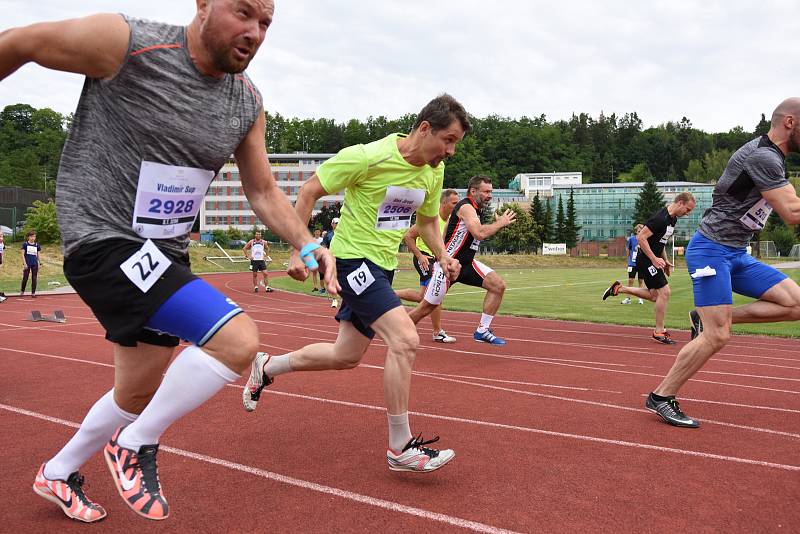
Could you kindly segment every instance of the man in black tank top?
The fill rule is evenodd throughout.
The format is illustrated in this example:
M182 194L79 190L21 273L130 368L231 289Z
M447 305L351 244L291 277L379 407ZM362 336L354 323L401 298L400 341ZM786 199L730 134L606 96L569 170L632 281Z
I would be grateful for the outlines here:
M444 237L446 251L461 264L461 269L458 277L453 283L459 282L471 286L485 288L487 292L483 304L483 311L480 322L473 336L474 341L498 345L505 345L506 341L494 335L490 327L492 321L502 302L503 295L506 287L503 279L489 267L474 259L481 241L492 236L501 229L513 223L516 215L511 209L497 216L495 222L488 224L481 224L478 212L489 206L492 198L493 185L490 178L486 176L474 176L469 180L467 197L457 203L450 217ZM428 315L441 303L450 286L449 282L441 269L434 264L434 270L423 300L409 315L415 324Z
M52 458L41 465L33 485L34 492L60 507L68 517L88 523L103 519L107 512L85 494L79 468L101 449L119 494L131 509L147 519L166 520L170 511L159 481L156 458L161 435L175 421L194 410L249 368L260 346L257 325L230 299L191 273L188 264L188 233L198 214L210 182L233 153L237 160L244 189L257 217L298 250L308 269L323 268L329 291L337 293L335 262L327 250L319 248L274 180L265 148L265 117L260 94L244 71L263 41L275 11L272 0L232 2L200 0L195 20L185 27L108 14L16 28L0 33L0 81L28 62L86 76L81 98L60 161L56 202L61 228L65 275L104 328L114 350L114 387L93 405L74 437ZM190 342L170 364L180 338Z
M632 295L655 302L655 330L652 336L655 341L664 344L671 345L676 343L664 327L664 320L670 295L670 289L667 279L673 267L665 254L665 245L672 236L678 218L688 215L694 208L696 204L692 193L684 192L677 195L672 203L653 214L637 234L639 250L637 257L637 267L640 280L644 280L646 288L624 286L617 280L603 293L603 300L621 293Z

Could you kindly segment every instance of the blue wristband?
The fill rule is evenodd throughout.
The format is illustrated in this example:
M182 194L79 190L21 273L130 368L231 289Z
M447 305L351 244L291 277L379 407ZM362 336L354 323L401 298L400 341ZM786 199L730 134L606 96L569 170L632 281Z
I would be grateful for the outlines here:
M318 269L319 265L315 258L311 253L316 249L321 248L319 244L311 242L305 245L299 252L300 256L307 268L312 269Z

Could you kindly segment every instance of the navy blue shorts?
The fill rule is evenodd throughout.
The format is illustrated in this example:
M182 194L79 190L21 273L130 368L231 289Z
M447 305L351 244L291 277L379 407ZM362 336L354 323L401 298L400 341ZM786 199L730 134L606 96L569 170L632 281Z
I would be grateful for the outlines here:
M769 289L787 278L785 274L770 266L758 261L747 253L746 249L727 246L716 243L697 232L691 239L686 252L686 263L690 275L700 274L705 276L692 277L695 306L700 307L732 304L732 292L753 298L758 299Z
M392 287L394 271L385 270L367 259L342 259L336 258L337 279L342 289L341 294L343 302L336 316L336 321L349 321L362 334L370 339L374 339L375 333L369 326L387 312L403 305Z

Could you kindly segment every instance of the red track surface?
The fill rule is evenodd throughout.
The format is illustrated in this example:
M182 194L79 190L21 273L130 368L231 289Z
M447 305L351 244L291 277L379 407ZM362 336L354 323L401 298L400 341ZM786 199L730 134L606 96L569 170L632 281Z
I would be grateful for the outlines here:
M360 367L348 372L296 373L279 377L252 415L240 408L241 383L227 387L209 402L171 427L161 440L160 477L172 511L166 525L146 521L128 510L117 494L99 455L82 468L88 482L87 493L108 509L103 528L213 532L376 532L381 530L519 532L588 531L797 532L800 527L800 367L798 341L737 336L682 391L683 410L702 421L701 430L671 428L643 409L644 397L668 370L679 347L666 347L650 342L648 329L502 317L495 319L495 331L510 343L497 349L470 340L478 314L444 313L447 332L460 338L456 345L433 345L427 321L420 328L422 345L416 361L411 403L413 432L443 437L438 445L457 450L455 461L428 476L389 472L385 463L386 423L382 394L383 343L375 341ZM111 351L96 320L76 295L40 296L37 300L13 298L0 305L0 435L1 521L3 531L68 531L93 528L69 521L57 507L35 495L30 488L38 466L66 442L91 405L114 383ZM334 340L337 327L326 300L282 292L250 294L249 275L213 275L206 279L236 300L259 323L263 350L279 354L319 340ZM66 311L68 324L25 322L31 309Z

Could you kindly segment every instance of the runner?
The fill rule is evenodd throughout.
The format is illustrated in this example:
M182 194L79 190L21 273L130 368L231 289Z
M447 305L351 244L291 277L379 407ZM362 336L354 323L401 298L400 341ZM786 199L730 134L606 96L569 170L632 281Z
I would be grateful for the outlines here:
M301 219L307 221L317 200L345 189L341 221L331 245L336 261L343 302L337 316L339 331L335 343L316 343L285 355L273 357L261 353L256 359L243 398L245 409L254 411L262 389L278 375L288 372L354 368L358 365L377 331L388 347L384 368L384 390L388 413L389 433L387 460L390 470L429 472L446 465L456 454L451 450L435 450L424 446L439 439L426 440L412 435L408 418L411 372L419 341L416 329L391 286L397 262L397 249L415 211L420 234L448 276L458 274L458 262L445 252L436 219L444 174L444 160L454 154L456 145L471 127L464 108L450 95L441 95L427 104L419 114L409 135L392 134L378 141L346 148L320 166L315 174L302 186L295 208ZM292 256L291 272L306 273L295 252Z
M250 261L254 288L252 292L257 293L258 289L257 276L260 271L262 278L261 285L266 293L274 291L269 285L269 278L267 270L267 262L272 260L268 259L269 247L269 243L263 240L261 231L256 230L254 234L254 238L247 242L243 248L243 253Z
M514 223L516 214L511 210L507 210L501 215L497 215L495 222L485 225L481 223L478 212L489 206L492 199L493 186L490 178L486 176L474 176L469 180L467 197L457 203L450 217L444 238L447 252L461 264L460 273L453 283L457 282L486 289L480 322L473 336L475 341L488 343L494 345L505 345L507 341L494 335L490 327L495 314L499 310L506 287L504 280L489 267L474 259L481 241L492 236L501 229ZM434 265L431 282L427 286L424 298L416 308L409 313L411 319L416 324L441 304L451 284L447 277L440 267Z
M724 347L730 338L732 324L789 321L800 321L800 286L777 269L759 262L747 253L747 247L755 232L762 230L773 208L787 224L800 224L800 201L794 187L786 180L785 156L791 152L800 152L800 98L790 98L783 101L772 114L771 127L768 133L747 143L734 153L714 189L711 208L705 212L698 230L691 239L686 252L687 267L692 279L696 310L691 311L692 341L682 348L669 372L658 387L648 396L645 406L673 426L699 428L700 422L684 414L675 398L681 387L702 368L711 357ZM732 296L734 292L758 300L742 306L732 307Z
M395 292L401 299L419 303L423 298L428 284L432 275L432 267L436 260L419 235L416 225L413 225L405 235L403 239L408 249L413 255L413 264L419 275L420 283L420 289L402 289ZM439 208L439 217L440 230L443 236L450 216L459 199L458 193L452 189L448 189L442 192ZM430 315L433 328L433 341L443 343L456 343L456 338L448 335L442 327L441 322L441 305L434 308Z
M633 287L635 279L638 277L638 287L642 289L643 283L643 279L639 274L636 265L636 260L638 253L638 241L637 236L639 232L644 226L643 224L637 224L633 235L629 236L626 242L627 256L628 268L627 266L628 284L629 287ZM631 303L631 297L626 297L620 303L624 305ZM638 297L638 304L643 305L643 299Z
M335 266L327 250L318 247L274 180L265 149L265 118L260 94L243 72L257 51L272 20L274 6L270 0L198 0L196 16L187 28L111 14L33 25L0 33L0 80L28 62L87 76L60 162L56 201L64 254L64 272L71 285L93 311L114 347L114 387L92 406L74 437L53 457L40 466L32 489L76 520L92 522L105 518L106 510L86 495L79 468L101 448L116 488L126 504L139 515L156 521L169 517L169 507L161 487L157 464L160 436L175 421L194 410L249 368L259 346L258 327L236 304L190 272L187 239L211 181L233 153L239 165L243 187L257 216L288 242L301 249L301 258L312 269L318 260L328 275L329 290L336 291ZM190 342L169 364L180 338ZM196 480L207 491L214 491L214 485ZM66 401L80 404L80 391Z
M675 266L670 263L665 251L665 246L672 235L678 218L688 215L696 205L693 195L687 192L677 194L672 203L653 214L647 222L642 230L637 233L639 252L636 259L639 278L643 278L647 289L624 286L617 280L603 293L602 300L621 293L633 295L654 302L655 328L652 338L659 343L671 345L676 343L665 328L664 320L670 295L670 289L667 278Z

